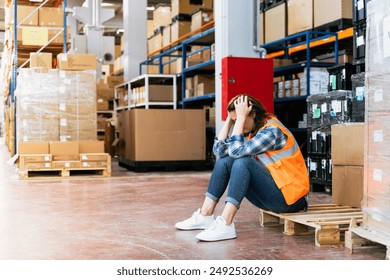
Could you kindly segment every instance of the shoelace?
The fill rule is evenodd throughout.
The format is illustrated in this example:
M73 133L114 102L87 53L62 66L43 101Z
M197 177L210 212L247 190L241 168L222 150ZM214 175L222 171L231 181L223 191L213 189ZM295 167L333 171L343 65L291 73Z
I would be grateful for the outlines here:
M216 220L206 229L212 231L216 229L218 224L219 224L221 223L217 220Z

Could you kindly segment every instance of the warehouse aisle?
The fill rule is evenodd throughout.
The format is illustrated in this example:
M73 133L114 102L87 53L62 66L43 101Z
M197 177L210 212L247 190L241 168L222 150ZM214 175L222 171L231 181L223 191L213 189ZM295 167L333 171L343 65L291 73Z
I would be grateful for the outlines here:
M238 239L214 243L197 242L195 238L196 232L177 231L174 227L175 222L187 217L201 204L210 175L210 171L198 172L167 172L135 173L122 168L113 160L113 173L111 178L88 178L19 180L15 171L15 166L5 164L9 157L6 147L0 143L0 259L7 260L51 260L159 260L234 259L303 260L359 260L381 260L385 258L385 249L358 250L352 255L347 248L339 247L326 248L314 246L314 236L310 235L296 237L283 235L281 227L264 228L259 225L259 211L245 200L237 215L236 222ZM326 203L331 201L328 195L315 193L311 195L311 203Z

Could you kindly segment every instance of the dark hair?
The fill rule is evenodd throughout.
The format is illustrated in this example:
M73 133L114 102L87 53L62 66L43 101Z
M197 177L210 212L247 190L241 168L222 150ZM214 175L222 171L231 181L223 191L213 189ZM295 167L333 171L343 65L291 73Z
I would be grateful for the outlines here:
M255 127L251 132L251 134L255 134L260 128L264 126L265 122L273 115L269 113L268 113L265 108L261 101L247 94L239 94L231 99L227 107L227 111L230 112L234 111L235 109L234 101L239 97L242 96L247 96L248 100L248 107L251 103L252 105L252 109L250 113L250 114L255 113L254 121L255 123Z

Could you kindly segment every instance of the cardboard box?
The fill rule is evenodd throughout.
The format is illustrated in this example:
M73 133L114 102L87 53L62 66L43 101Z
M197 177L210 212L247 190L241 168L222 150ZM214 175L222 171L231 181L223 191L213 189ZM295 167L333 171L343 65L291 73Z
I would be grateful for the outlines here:
M17 24L19 24L23 21L24 22L20 25L38 26L39 23L38 20L39 17L38 12L33 13L33 12L36 8L35 6L25 5L18 5L17 8ZM5 9L5 15L6 21L10 23L10 24L14 24L14 7L15 6L11 5L9 7ZM29 16L31 13L31 16L27 18L28 14Z
M173 100L173 86L171 85L150 85L148 86L149 90L149 101L152 102L172 102Z
M352 10L354 5L352 0L330 0L326 1L320 0L314 0L314 27L318 27L335 21L341 19L352 19Z
M364 163L364 123L347 123L343 124L336 124L331 126L331 149L332 165L339 165L362 166Z
M171 23L171 17L172 19L171 13L171 9L170 5L164 4L158 4L153 12L153 15L154 29L164 26L165 26Z
M193 0L171 0L171 16L174 17L178 15L179 14L192 14L192 12L196 10L201 8L204 9L213 9L213 0L191 1ZM194 3L198 2L197 3L197 5L193 4L190 2Z
M79 141L79 150L80 154L85 153L104 153L104 142L102 141Z
M61 7L41 7L38 12L39 25L42 26L59 27L63 27L64 25L64 17L63 8Z
M179 20L171 24L171 41L172 43L176 41L182 37L187 34L191 31L191 21L181 21Z
M288 22L287 25L288 35L292 35L304 31L313 29L313 0L288 0L287 5ZM327 3L329 2L323 1Z
M212 82L208 82L202 83L196 85L196 90L195 95L198 96L202 96L208 94L215 93L215 84L212 80Z
M21 154L49 154L49 142L26 142L20 141L18 144L18 153Z
M94 54L64 54L62 53L57 55L57 58L58 68L62 70L96 70L97 68L97 56Z
M286 37L287 31L287 3L283 3L265 11L264 15L265 25L265 43L272 42Z
M78 160L79 158L79 142L77 141L61 142L63 141L50 141L49 146L49 151L53 158L53 161L61 161L74 160Z
M109 88L115 88L115 86L119 85L123 83L124 83L124 76L108 76L107 79L107 81Z
M363 166L353 166L333 165L332 170L332 198L334 203L346 206L355 207L361 207L362 200L363 194L363 178L364 170Z
M163 36L162 45L163 47L168 46L171 42L171 25L168 25L163 28Z
M52 53L30 53L30 68L37 67L52 68Z
M200 32L200 28L204 25L212 21L214 17L213 10L211 9L197 9L199 10L195 10L193 14L191 16L191 31L199 30Z
M163 109L137 109L135 110L123 111L119 113L118 126L119 124L119 156L131 161L174 161L183 160L187 161L198 160L205 160L205 112L201 109L183 109L179 110Z

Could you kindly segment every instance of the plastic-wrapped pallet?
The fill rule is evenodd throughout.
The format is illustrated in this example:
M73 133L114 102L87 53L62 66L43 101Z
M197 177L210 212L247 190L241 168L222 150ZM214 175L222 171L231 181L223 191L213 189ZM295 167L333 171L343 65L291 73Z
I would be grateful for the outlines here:
M16 93L18 105L17 110L17 141L59 141L96 140L96 71L92 70L80 71L68 71L53 69L48 70L41 68L22 68L18 76Z
M34 69L22 68L19 73L17 81L17 88L15 92L17 99L17 136L18 141L49 141L58 138L59 132L59 128L58 123L59 119L58 106L58 70L53 69L48 71L47 69L39 68Z
M372 0L367 5L367 40L366 73L366 80L365 137L365 156L364 161L365 175L364 189L362 207L364 215L363 224L364 228L388 241L390 245L390 171L388 167L390 166L390 152L389 148L390 142L390 89L388 83L390 76L390 39L388 35L390 31L390 8L388 1L380 0Z

